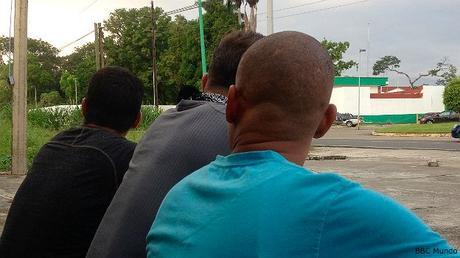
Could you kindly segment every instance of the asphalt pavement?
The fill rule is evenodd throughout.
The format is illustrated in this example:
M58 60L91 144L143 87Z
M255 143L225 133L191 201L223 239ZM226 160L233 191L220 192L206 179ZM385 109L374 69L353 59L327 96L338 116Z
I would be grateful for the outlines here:
M415 137L393 136L373 136L374 127L367 127L360 129L343 127L337 126L339 127L333 127L323 138L314 140L313 142L313 146L318 147L330 147L353 148L379 149L414 150L430 150L453 151L460 151L460 140L447 137Z

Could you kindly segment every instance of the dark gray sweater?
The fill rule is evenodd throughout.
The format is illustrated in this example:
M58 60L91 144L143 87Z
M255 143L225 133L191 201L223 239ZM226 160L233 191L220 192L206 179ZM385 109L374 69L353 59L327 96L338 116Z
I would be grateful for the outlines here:
M226 155L230 153L225 116L225 105L202 101L182 100L175 109L169 110L162 114L150 127L136 148L128 170L99 227L86 257L103 258L146 257L146 243L145 239L161 203L168 191L178 182L187 175L214 160L217 155Z

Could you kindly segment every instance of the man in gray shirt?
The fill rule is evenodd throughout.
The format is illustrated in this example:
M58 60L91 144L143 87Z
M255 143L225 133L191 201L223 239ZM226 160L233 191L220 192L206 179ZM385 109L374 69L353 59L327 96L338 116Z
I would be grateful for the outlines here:
M171 188L184 177L215 159L216 155L226 155L230 153L225 115L226 96L229 86L235 83L236 70L242 55L255 42L264 36L258 33L236 31L225 36L215 50L209 71L209 75L205 75L202 80L203 93L194 100L183 100L179 102L176 108L165 112L152 124L136 148L128 170L101 223L91 244L87 257L103 258L146 257L146 236L163 199Z

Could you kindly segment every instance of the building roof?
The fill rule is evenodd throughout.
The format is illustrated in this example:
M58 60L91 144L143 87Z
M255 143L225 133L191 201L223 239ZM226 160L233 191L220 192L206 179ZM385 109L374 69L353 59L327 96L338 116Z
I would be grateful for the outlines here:
M364 86L379 87L388 85L388 77L335 77L334 82L334 86L337 87L351 87L360 86L358 85Z

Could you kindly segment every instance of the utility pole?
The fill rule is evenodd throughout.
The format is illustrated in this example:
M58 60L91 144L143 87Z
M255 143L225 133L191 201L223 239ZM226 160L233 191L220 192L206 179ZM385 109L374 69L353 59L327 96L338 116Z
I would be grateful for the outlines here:
M96 66L96 71L104 67L105 67L105 61L103 45L103 40L104 38L101 23L94 23L95 43Z
M156 17L154 11L154 1L151 1L151 6L152 26L152 77L153 97L153 104L154 106L158 106L158 98L157 77L156 56Z
M366 76L369 76L369 68L370 68L369 64L370 60L369 62L370 48L370 22L368 23L367 38L367 47L366 52L367 56L366 67Z
M267 0L267 35L273 34L274 30L273 15L273 0Z
M13 56L14 60L13 69L13 82L14 80L13 91L12 120L12 174L25 174L27 169L27 155L26 151L27 121L27 26L28 0L15 0L15 12L14 25L15 29L14 38L14 52Z
M198 0L199 21L200 36L201 56L202 71L202 75L205 75L207 72L207 66L205 49L204 34L204 26L202 10L202 0Z
M94 23L95 42L95 46L96 64L96 71L100 69L101 67L100 50L99 32L99 27L98 23Z
M361 101L361 77L360 73L361 61L361 54L362 52L366 52L366 49L359 49L359 54L358 71L358 111L357 120L358 118L357 126L357 130L361 129L360 128L360 119L361 113L360 115L361 109L360 111Z
M75 105L78 105L78 93L77 82L77 78L74 78L74 82L75 94Z
M104 47L104 39L103 28L101 25L101 23L98 23L98 34L99 46L100 64L100 68L106 67L105 66L105 59L104 52L105 54Z

